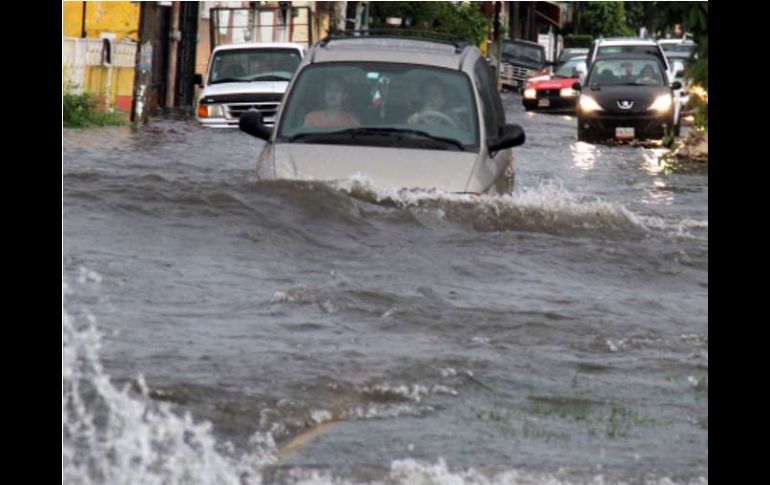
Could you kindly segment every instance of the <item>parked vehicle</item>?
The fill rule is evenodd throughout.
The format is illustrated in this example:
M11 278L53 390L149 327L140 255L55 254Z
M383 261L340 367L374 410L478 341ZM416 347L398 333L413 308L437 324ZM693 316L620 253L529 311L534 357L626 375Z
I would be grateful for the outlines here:
M533 42L518 39L516 40L505 40L502 45L501 54L500 76L503 87L518 89L530 78L543 72L547 66L553 64L546 61L546 54L543 46Z
M568 61L575 58L585 58L588 53L589 49L587 48L564 48L560 53L557 60L557 65L563 65Z
M630 37L628 38L602 38L594 40L587 56L587 64L590 69L592 63L600 56L604 56L614 54L645 54L652 55L658 58L664 66L664 68L668 81L674 77L670 65L660 45L654 40L642 38Z
M586 73L585 55L580 58L574 58L568 61L560 67L551 76L533 78L524 86L522 101L525 110L565 110L574 111L576 106L578 92L573 89L573 84L582 80Z
M512 190L514 161L511 148L524 143L525 135L520 125L506 124L503 107L490 66L478 49L465 41L398 37L394 34L354 36L338 36L320 41L301 64L289 88L273 129L263 126L261 113L254 111L244 115L239 122L242 130L267 141L257 161L258 179L336 180L362 173L376 185L403 188L435 188L454 193L503 194Z
M250 109L256 109L262 112L265 124L272 124L284 93L295 71L305 55L306 47L292 43L244 43L218 46L213 50L209 63L205 82L199 75L195 82L204 87L197 102L196 119L204 126L221 128L226 127L237 127L240 115Z
M674 55L684 55L688 57L695 55L695 51L698 45L694 41L687 39L659 39L658 42L667 57Z
M586 141L613 138L623 140L662 138L668 130L678 131L679 122L674 90L682 88L680 82L668 83L663 66L658 57L644 54L616 54L597 58L589 69L584 83L575 83L574 89L581 92L578 102L577 116L578 120L577 132L578 140Z
M679 100L683 111L684 110L689 100L689 92L691 85L690 81L685 78L686 71L694 60L692 54L681 52L668 52L667 56L672 67L673 77L673 81L679 81L682 86L682 88L676 91L675 94Z

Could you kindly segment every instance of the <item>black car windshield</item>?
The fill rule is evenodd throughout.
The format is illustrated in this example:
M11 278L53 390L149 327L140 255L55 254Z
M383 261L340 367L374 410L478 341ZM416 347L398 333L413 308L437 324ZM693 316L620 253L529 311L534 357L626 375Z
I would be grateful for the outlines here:
M511 42L503 42L502 53L503 57L508 57L518 59L523 59L531 61L535 63L542 63L544 58L544 52L542 48L526 44Z
M227 82L276 81L289 81L301 61L300 51L294 49L233 49L219 51L214 55L208 83L213 84Z
M554 74L555 77L564 78L579 78L580 74L584 74L586 70L586 65L585 60L581 59L573 59L568 61L556 70Z
M454 150L469 150L478 146L478 123L470 77L460 71L405 64L363 62L318 64L309 66L300 73L287 96L279 127L277 141L304 143L322 143L397 146Z
M602 60L600 59L594 63L586 83L591 86L600 85L641 85L660 86L664 85L664 77L659 63L653 60L635 59L624 59Z

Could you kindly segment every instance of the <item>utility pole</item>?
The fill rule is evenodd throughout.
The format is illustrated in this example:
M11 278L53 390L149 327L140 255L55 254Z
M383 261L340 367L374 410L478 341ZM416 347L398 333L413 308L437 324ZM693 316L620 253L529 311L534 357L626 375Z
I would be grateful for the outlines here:
M501 91L501 82L500 73L502 40L500 34L500 14L502 5L502 1L496 1L494 5L493 37L493 57L495 61L495 75L496 85L498 92Z

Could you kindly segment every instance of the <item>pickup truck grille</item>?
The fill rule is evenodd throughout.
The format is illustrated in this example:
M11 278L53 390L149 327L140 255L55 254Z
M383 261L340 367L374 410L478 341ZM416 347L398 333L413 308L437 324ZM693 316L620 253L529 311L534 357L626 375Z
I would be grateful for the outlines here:
M524 80L530 77L527 69L525 68L514 66L508 63L503 62L501 65L501 73L503 78L512 79Z
M280 104L279 102L253 102L251 103L231 103L225 104L226 112L226 118L231 119L237 119L245 112L253 108L261 112L264 118L270 117L274 117Z

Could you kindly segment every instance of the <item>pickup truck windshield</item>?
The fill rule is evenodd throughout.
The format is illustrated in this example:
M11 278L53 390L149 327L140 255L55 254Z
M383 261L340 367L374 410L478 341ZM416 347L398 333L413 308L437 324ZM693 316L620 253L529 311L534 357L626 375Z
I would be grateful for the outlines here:
M301 72L287 95L276 141L295 143L318 143L408 147L467 151L478 147L478 120L470 78L460 71L414 65L370 62L366 63L350 63L313 64Z
M513 42L503 42L502 53L503 57L527 60L536 63L542 63L544 59L544 52L542 48L537 47L526 44L522 44Z
M301 61L300 53L295 49L276 49L238 49L218 51L213 58L208 83L212 84L228 82L275 81L289 81Z

